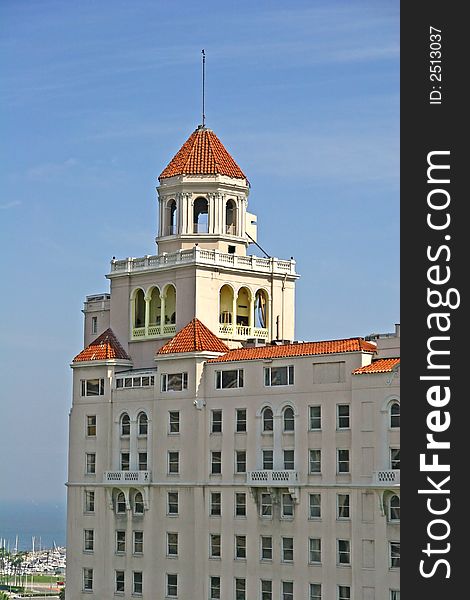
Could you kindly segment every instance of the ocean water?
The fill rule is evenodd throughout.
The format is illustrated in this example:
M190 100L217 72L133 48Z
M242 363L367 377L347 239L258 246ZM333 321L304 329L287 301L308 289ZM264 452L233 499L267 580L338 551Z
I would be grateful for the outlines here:
M18 550L32 550L32 538L35 537L35 549L39 549L40 544L43 549L55 546L65 546L66 536L66 504L42 503L15 501L17 502L0 500L0 540L5 540L4 545L10 547L10 551L14 550L18 535Z

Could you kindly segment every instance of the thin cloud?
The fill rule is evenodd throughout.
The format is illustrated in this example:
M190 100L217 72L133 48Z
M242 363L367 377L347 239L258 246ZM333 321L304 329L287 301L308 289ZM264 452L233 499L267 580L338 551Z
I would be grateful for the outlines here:
M9 209L13 208L22 204L22 202L18 200L15 200L1 204L0 205L0 209L6 210Z

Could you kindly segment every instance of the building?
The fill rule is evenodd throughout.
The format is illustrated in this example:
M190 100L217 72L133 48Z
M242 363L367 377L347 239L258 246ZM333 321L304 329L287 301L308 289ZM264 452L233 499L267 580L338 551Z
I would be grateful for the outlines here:
M158 255L111 261L110 293L88 296L84 306L84 350L74 358L68 482L67 600L122 598L197 600L399 600L400 520L399 469L399 331L359 338L312 342L294 342L295 261L246 255L248 244L256 242L256 217L247 211L249 181L212 130L199 126L160 175L158 191L159 224Z

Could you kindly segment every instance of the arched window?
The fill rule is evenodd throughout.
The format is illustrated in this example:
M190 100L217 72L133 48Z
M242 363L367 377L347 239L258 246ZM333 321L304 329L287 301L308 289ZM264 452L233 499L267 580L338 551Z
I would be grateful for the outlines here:
M134 498L134 513L137 514L143 514L144 512L144 506L143 497L141 492L136 492Z
M268 323L267 313L268 307L268 298L267 293L263 290L257 290L255 297L255 324L254 326L258 328L267 329L268 327L267 323Z
M392 521L400 521L400 500L399 496L395 495L391 495L389 499L389 520Z
M177 235L177 206L176 201L173 199L168 202L167 207L167 220L168 226L167 231L167 235Z
M290 432L294 431L294 410L290 407L286 407L283 413L283 419L284 431L286 432Z
M145 299L143 290L139 289L135 291L134 300L134 328L140 328L145 326Z
M219 323L222 325L233 325L233 296L234 296L232 288L228 285L223 285L219 293L219 302L220 306L219 319Z
M205 198L199 197L194 201L193 212L193 217L194 233L208 233L208 203Z
M237 296L236 309L236 324L240 326L250 326L250 311L251 293L247 288L243 287L239 291Z
M149 322L149 326L159 326L161 323L161 301L160 292L158 287L154 287L151 292L150 299L150 307Z
M236 223L237 215L236 206L235 202L231 199L226 202L226 210L225 214L226 218L226 233L232 235L237 235L237 230Z
M119 492L116 497L116 513L121 514L125 513L126 511L126 505L125 496L123 492Z
M174 286L170 284L165 289L164 295L165 297L164 325L172 325L176 323L176 290Z
M147 436L148 432L148 418L145 412L141 412L138 417L138 435L145 436Z
M129 436L130 434L130 419L129 415L126 413L122 415L120 425L121 436Z
M273 413L271 409L272 408L267 407L263 410L262 415L262 421L263 431L266 432L272 432L273 430Z
M397 402L393 402L390 406L390 427L393 428L399 428L400 426L400 404Z

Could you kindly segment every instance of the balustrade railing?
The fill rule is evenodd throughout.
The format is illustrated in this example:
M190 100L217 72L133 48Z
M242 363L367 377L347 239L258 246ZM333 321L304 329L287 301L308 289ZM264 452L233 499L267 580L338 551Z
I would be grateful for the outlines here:
M247 472L247 484L255 486L282 486L291 485L297 483L298 477L297 471L289 470L256 470Z
M235 326L231 324L219 324L219 334L223 337L229 337L233 339L242 338L240 339L255 338L268 339L268 329L239 325Z
M400 484L400 470L381 470L373 473L373 482L375 485L386 486L395 486Z
M151 471L130 471L105 471L103 479L104 483L111 483L127 484L129 485L138 483L141 484L151 483Z

